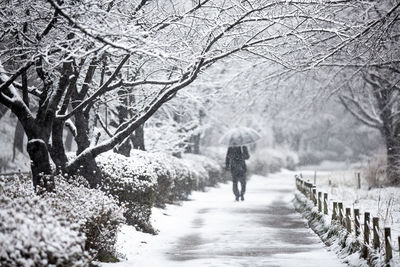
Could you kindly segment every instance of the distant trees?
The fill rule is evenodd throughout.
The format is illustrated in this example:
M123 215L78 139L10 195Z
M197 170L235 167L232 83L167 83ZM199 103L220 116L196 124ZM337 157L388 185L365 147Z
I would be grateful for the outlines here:
M224 58L239 53L262 57L282 66L285 72L312 68L323 63L351 42L357 34L362 34L364 29L346 23L330 16L346 9L362 7L358 2L346 5L349 1L223 1L216 0L186 1L182 0L166 1L147 0L115 1L91 0L85 1L30 0L9 2L1 8L0 65L0 102L14 113L21 123L28 138L28 150L33 164L35 185L40 182L40 174L50 174L50 157L59 171L74 174L82 166L80 173L86 177L93 187L101 183L101 176L95 162L96 156L115 147L119 147L158 110L181 90L196 80L202 71ZM107 112L100 112L109 101L129 99L132 94L135 99L118 111L120 117L115 128L107 133L99 123L106 120ZM77 145L76 157L68 159L65 152L63 131L66 127L70 130Z
M389 183L400 185L399 173L400 155L400 100L399 96L400 68L400 51L398 46L400 39L400 22L399 18L400 10L400 3L397 1L384 1L375 5L366 13L365 22L365 35L361 37L350 52L347 69L353 71L346 74L340 74L341 80L341 88L339 96L341 102L350 113L361 122L368 126L379 130L386 144L387 166L386 170Z

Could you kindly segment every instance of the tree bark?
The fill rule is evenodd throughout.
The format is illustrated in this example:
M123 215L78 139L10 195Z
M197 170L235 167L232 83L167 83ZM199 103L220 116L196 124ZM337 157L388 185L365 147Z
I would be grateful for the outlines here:
M66 172L71 175L82 175L88 181L91 188L95 188L101 185L102 177L101 172L96 163L95 159L91 153L90 152L88 153L84 153L83 155L79 155L79 159L78 157L77 160L72 161L66 168Z
M35 189L39 193L38 186L40 186L47 191L54 191L54 181L52 175L47 145L43 140L37 139L32 139L28 141L27 150L31 160L32 178L33 185Z
M23 143L25 134L24 131L23 127L19 120L18 119L17 124L15 130L13 144L13 156L12 161L14 162L16 157L17 151L18 149L22 154L23 152Z
M133 148L145 151L144 136L144 125L142 124L136 129L134 134L131 135L131 139L133 144Z

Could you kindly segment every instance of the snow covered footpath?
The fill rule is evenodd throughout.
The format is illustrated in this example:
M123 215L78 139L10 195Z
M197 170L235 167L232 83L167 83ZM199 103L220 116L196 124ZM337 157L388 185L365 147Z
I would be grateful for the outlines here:
M209 188L207 192L194 192L188 200L179 205L168 205L166 209L158 209L154 208L152 218L154 227L159 230L159 234L155 236L138 232L131 226L123 226L118 239L119 251L126 255L127 260L116 263L103 263L102 266L118 267L123 266L189 266L193 267L200 266L323 266L327 267L342 266L334 253L327 250L325 246L311 229L307 228L307 223L294 209L292 202L295 185L293 172L285 171L268 177L252 176L249 182L245 202L235 202L231 189L231 183L223 184L216 188Z

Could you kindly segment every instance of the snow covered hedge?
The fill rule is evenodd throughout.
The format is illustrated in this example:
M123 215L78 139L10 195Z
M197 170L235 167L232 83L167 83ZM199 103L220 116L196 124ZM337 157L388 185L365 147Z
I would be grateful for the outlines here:
M138 229L147 232L155 232L149 222L151 213L151 207L156 206L162 207L167 203L171 203L178 200L186 200L193 190L203 190L205 186L215 185L221 178L222 170L218 163L204 156L199 155L185 154L182 159L163 153L154 153L137 150L131 151L131 156L127 157L111 152L104 153L96 158L97 163L103 174L103 190L113 195L125 206L126 210L124 214L128 224L135 226Z
M83 178L76 178L73 183L69 183L61 176L55 176L56 192L48 193L38 196L34 193L31 180L27 177L21 176L0 177L0 266L84 266L89 264L94 258L102 260L116 252L114 247L119 226L123 221L122 208L117 205L116 201L107 196L99 190L90 189L85 186Z
M274 148L270 148L258 149L252 156L251 154L248 163L248 168L250 172L257 174L264 175L268 173L273 173L277 172L281 170L281 168L285 168L290 170L294 170L299 162L297 154L284 147L278 147Z
M151 213L151 208L154 203L157 177L151 162L148 158L141 156L140 154L136 154L131 157L126 157L122 155L111 152L107 152L100 155L96 158L97 163L103 175L102 190L116 197L121 205L125 207L124 215L127 223L147 232L154 232L150 224L149 220Z

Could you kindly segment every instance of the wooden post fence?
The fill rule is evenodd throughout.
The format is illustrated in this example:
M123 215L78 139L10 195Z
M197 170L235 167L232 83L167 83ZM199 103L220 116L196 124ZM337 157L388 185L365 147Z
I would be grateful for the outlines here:
M368 257L368 247L369 243L370 227L369 228L370 222L370 214L369 212L365 212L364 215L364 244L362 254L363 257L366 258Z
M322 203L321 202L322 192L318 192L318 211L321 212L322 212Z
M343 215L343 203L341 202L338 203L339 215L339 219L338 217L340 224L344 225L343 224L344 220Z
M333 202L333 207L332 216L332 220L337 220L337 211L338 205L337 207L337 202Z
M354 209L354 224L355 234L357 238L360 234L360 222L359 209Z
M373 217L373 226L372 224L373 230L373 247L374 249L378 249L380 247L379 232L379 218L377 217Z
M346 222L345 220L346 228L348 233L351 233L351 210L350 208L346 208Z
M384 229L385 248L385 253L386 257L385 258L387 264L392 258L392 248L390 243L391 235L391 229L386 227Z
M318 205L317 204L317 202L316 191L317 193L316 188L312 188L314 189L312 190L313 192L314 199L313 203L314 201L314 206Z
M328 193L323 193L323 200L322 197L322 192L317 190L316 185L305 181L303 181L301 173L300 176L295 175L297 189L310 199L314 205L318 207L318 211L326 215L329 215L328 204ZM379 229L379 217L372 217L372 227L370 224L370 220L371 216L369 212L364 212L363 246L361 252L362 258L367 258L369 253L370 236L371 230L373 235L372 240L372 245L375 250L379 250L381 246L380 244ZM351 208L345 208L345 216L343 209L343 202L339 202L333 201L332 219L332 223L336 223L338 222L344 227L345 227L348 233L352 232L351 212ZM385 257L386 263L389 263L393 257L393 250L398 251L400 252L400 250L395 250L391 241L391 228L385 226L384 231L384 237ZM356 237L359 237L361 233L360 210L356 208L353 210L354 216L354 232ZM360 188L360 173L357 173L357 187ZM400 236L398 236L398 243L400 248ZM314 176L316 177L316 172Z

